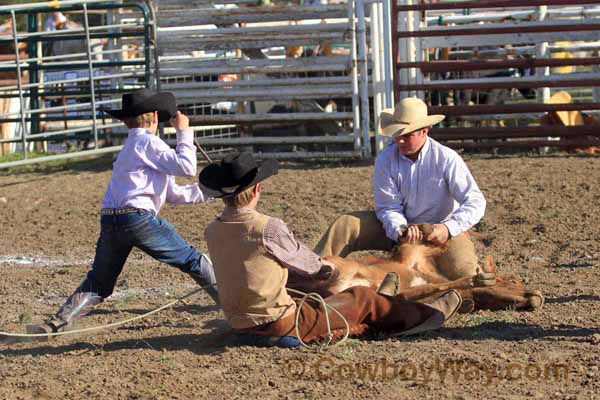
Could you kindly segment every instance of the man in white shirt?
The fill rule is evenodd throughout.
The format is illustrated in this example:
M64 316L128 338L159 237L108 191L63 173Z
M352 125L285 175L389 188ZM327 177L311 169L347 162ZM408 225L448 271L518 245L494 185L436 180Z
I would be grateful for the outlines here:
M448 250L436 260L449 280L476 274L477 260L474 246L466 232L483 217L486 205L484 197L468 168L460 156L453 150L428 137L429 127L443 120L444 115L427 115L427 105L417 98L405 98L397 104L395 110L385 110L381 116L383 135L394 137L394 142L382 151L376 159L373 178L373 186L375 210L355 212L338 217L318 243L316 250L321 256L336 255L344 256L357 250L390 250L398 242L413 242L424 239L435 244L448 244ZM416 225L424 223L433 224L434 231L425 239Z
M48 32L54 31L58 29L62 29L62 26L67 24L69 21L65 15L61 12L56 11L51 14L46 18L45 23L45 31Z
M128 137L114 164L113 173L102 202L100 236L98 240L93 266L82 283L68 299L52 319L41 325L28 326L29 333L46 333L62 331L74 320L78 318L112 294L117 279L132 249L136 247L157 260L178 268L187 273L201 286L212 285L216 282L211 261L182 238L171 224L157 215L161 207L167 202L171 204L192 204L203 203L212 199L203 192L197 184L180 186L175 183L175 176L196 176L197 158L188 118L177 110L175 98L170 92L155 92L145 89L123 95L121 110L104 110L109 114L125 123L129 129ZM156 135L158 124L170 120L177 133L177 149L172 149ZM205 288L209 295L217 302L218 294L214 286Z

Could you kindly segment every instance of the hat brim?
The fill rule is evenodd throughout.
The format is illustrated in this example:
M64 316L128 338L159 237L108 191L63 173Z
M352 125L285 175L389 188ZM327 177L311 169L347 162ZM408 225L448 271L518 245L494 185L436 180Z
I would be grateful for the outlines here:
M581 112L576 110L569 111L552 111L558 118L561 123L565 126L579 126L585 124ZM547 104L573 104L572 98L568 92L564 91L559 91L552 96L548 101Z
M104 112L117 119L121 120L135 117L148 112L158 111L158 122L166 122L177 115L177 107L175 98L173 94L169 92L159 92L148 98L143 102L136 105L135 109L100 109Z
M562 104L566 103L568 104L572 103L572 98L570 94L568 92L564 91L559 91L549 98L547 102L549 104Z
M430 115L418 121L409 124L395 123L393 121L394 109L388 109L382 111L380 114L380 123L382 127L381 132L382 135L392 137L400 136L408 134L417 130L432 126L437 124L445 119L445 115Z
M205 193L212 197L219 198L226 196L238 194L246 189L255 185L278 173L278 161L274 159L270 159L264 161L261 165L257 167L255 175L248 178L246 182L229 186L226 184L228 179L222 166L215 163L211 164L203 169L199 175L199 183Z

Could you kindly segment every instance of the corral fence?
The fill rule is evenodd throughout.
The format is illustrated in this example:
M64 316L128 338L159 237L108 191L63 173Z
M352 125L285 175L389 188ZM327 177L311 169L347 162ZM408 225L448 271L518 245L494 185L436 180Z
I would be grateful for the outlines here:
M0 6L0 22L4 28L0 36L0 156L17 152L22 154L21 160L3 162L0 167L117 151L122 147L116 144L126 133L122 124L112 120L99 109L120 106L120 94L143 87L153 81L150 60L152 28L149 8L144 3L126 2L110 2L89 0L4 6ZM50 24L50 16L58 12L70 22L59 29ZM32 151L46 156L30 158ZM73 143L80 146L73 151Z
M126 134L123 125L99 111L101 107L120 107L120 93L144 86L175 92L180 107L189 115L199 142L213 153L239 146L250 149L263 158L336 157L371 157L372 122L369 100L375 94L374 102L386 106L393 104L390 23L383 29L383 2L358 0L347 3L313 4L294 2L262 2L239 0L179 0L139 3L69 0L49 6L47 2L0 8L0 14L14 21L12 31L0 33L0 42L9 49L0 61L0 70L10 74L0 85L0 96L10 99L8 110L0 112L0 124L8 134L0 140L6 151L21 151L26 159L0 163L0 167L120 150L119 138ZM41 31L42 20L56 11L82 22L77 27L47 32ZM73 41L83 46L82 51L59 55L44 52L45 43ZM62 143L63 153L39 158L28 158L29 151L53 151ZM64 147L79 139L86 142L77 151L64 152ZM174 141L173 129L165 128L160 131L167 141ZM19 30L18 15L26 16L27 28ZM372 30L387 36L379 40L371 35ZM369 18L378 5L378 18ZM105 41L95 49L94 40ZM95 11L99 14L92 24L91 17ZM377 53L368 51L376 45Z
M260 158L355 157L371 157L369 100L372 84L377 85L381 98L392 95L392 67L376 76L370 76L369 39L368 19L365 12L371 5L365 1L333 2L326 4L295 1L279 1L263 2L236 0L173 0L157 2L158 27L157 32L159 88L175 92L180 104L222 111L192 115L191 121L198 127L232 128L234 133L198 135L199 143L210 150L234 147L249 148ZM391 30L386 38L386 54L382 44L378 59L387 55L391 60Z
M99 110L103 107L119 107L121 94L142 87L174 91L183 111L190 116L197 140L216 157L233 148L251 149L260 158L307 158L311 157L368 158L382 149L387 140L379 134L379 113L404 96L419 96L428 102L431 112L449 116L431 135L455 148L566 146L596 144L597 128L586 124L546 125L540 122L548 113L581 111L593 116L600 108L599 1L522 0L419 2L411 0L270 0L179 0L136 2L110 2L94 0L71 0L0 7L0 31L0 155L20 151L22 160L0 162L0 168L34 162L118 151L127 132L122 124ZM57 11L65 14L74 24L62 30L43 30L43 20ZM559 90L567 90L574 102L556 101L553 96ZM174 143L173 129L165 128L160 132L167 141ZM556 137L570 138L566 143Z
M395 89L397 97L416 96L423 98L431 105L430 112L449 116L442 126L431 131L432 136L454 147L466 148L503 147L577 146L598 145L598 126L584 124L573 126L546 125L540 122L548 112L586 111L593 116L600 108L600 41L600 2L580 0L497 0L429 2L404 0L393 3L394 49L397 70ZM558 103L550 96L565 89L575 101ZM555 137L569 138L566 142Z

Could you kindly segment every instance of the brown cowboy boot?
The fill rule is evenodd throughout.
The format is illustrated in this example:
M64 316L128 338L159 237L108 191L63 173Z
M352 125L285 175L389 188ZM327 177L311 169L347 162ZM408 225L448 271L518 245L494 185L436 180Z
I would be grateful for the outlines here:
M79 287L65 302L56 314L51 318L42 324L36 325L27 325L26 330L28 334L48 334L66 331L74 320L81 318L104 300L96 293L92 292L82 292ZM45 337L39 337L39 340L48 340L49 336Z
M462 298L460 294L457 290L449 290L430 303L428 305L440 312L434 314L429 318L420 324L410 329L399 334L398 336L405 336L417 334L427 331L441 328L443 324L455 315L460 308L462 303Z

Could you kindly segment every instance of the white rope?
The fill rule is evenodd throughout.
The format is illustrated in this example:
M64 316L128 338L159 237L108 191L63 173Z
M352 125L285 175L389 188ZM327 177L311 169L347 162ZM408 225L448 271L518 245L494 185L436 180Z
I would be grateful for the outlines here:
M308 348L312 348L315 346L310 346L302 340L299 329L299 319L301 310L305 302L309 299L318 302L323 309L326 321L327 330L327 334L324 342L318 345L319 352L332 344L333 336L331 329L329 309L335 312L344 322L346 331L344 337L332 345L339 345L346 341L350 333L350 329L349 324L345 317L336 309L332 306L326 303L325 299L317 293L306 293L293 289L287 288L288 291L298 294L302 296L297 306L295 318L295 330L296 336L303 347ZM50 337L70 335L112 328L119 326L148 317L174 305L213 285L206 285L191 291L162 306L156 308L144 314L116 322L92 327L51 333L28 334L22 333L13 333L0 331L0 336L11 337L23 337L27 338L38 337Z
M154 309L141 315L120 321L114 323L79 329L60 332L50 333L30 334L12 333L0 331L0 336L15 337L49 337L67 335L75 334L79 333L106 329L116 327L131 322L142 319L159 312L174 305L195 294L213 285L206 285L189 292L169 303Z
M326 321L327 330L327 334L324 342L318 345L317 351L320 351L331 345L333 339L333 335L331 331L331 326L328 308L332 310L341 318L345 325L346 331L344 336L340 341L333 343L334 346L344 343L349 336L350 332L349 324L345 317L335 308L327 303L323 297L319 294L314 292L309 293L305 293L294 289L286 288L289 291L303 296L297 305L295 319L295 333L302 346L306 348L314 348L304 342L301 337L299 330L299 320L301 309L305 302L309 299L317 301L323 309Z

